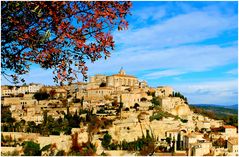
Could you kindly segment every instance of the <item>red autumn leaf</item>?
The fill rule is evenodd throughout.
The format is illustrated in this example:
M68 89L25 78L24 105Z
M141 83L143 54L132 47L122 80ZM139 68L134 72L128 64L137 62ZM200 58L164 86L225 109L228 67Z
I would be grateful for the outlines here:
M1 3L2 23L2 27L1 31L2 37L2 46L1 58L2 64L2 71L5 72L10 71L16 74L21 74L30 71L25 67L34 63L38 64L44 68L54 68L55 73L58 73L56 81L63 81L61 74L67 75L64 79L70 81L75 77L72 70L63 72L62 67L67 69L74 68L71 66L77 65L77 69L79 69L84 77L87 77L86 73L88 69L85 64L87 58L95 61L99 59L103 56L109 56L112 49L114 49L114 41L110 31L117 27L121 30L127 28L128 24L125 18L130 12L131 2L125 1L79 1L75 2L67 1L50 1L22 2L4 1ZM21 58L17 60L14 60L14 54L18 54ZM43 35L42 33L47 31L52 32L49 34ZM61 63L63 59L66 63ZM73 21L75 25L71 25ZM10 47L12 51L8 51ZM72 59L72 63L68 61ZM31 11L37 8L34 12ZM106 53L103 51L107 49ZM78 56L74 57L76 53Z

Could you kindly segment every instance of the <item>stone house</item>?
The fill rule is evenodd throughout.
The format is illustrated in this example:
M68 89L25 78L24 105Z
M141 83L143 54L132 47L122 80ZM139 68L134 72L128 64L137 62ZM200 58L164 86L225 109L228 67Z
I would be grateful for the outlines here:
M238 136L237 132L237 128L235 126L229 125L224 125L223 127L224 131L224 135L227 137L225 138L232 137Z
M17 97L5 97L2 103L4 106L11 105L19 105L20 103L21 98Z
M183 148L186 150L191 148L191 145L197 143L198 140L205 140L203 138L203 134L196 132L192 133L188 133L190 134L184 136L183 143Z
M231 154L229 155L238 156L238 137L234 138L230 138L227 140L227 144L228 152Z
M124 104L124 108L125 107L131 108L129 107L134 106L135 103L140 103L141 99L141 94L139 93L122 93L120 96L119 98L118 96L118 101L119 103L121 97L121 100Z
M89 89L87 91L87 99L104 99L104 96L111 95L113 93L113 89L109 87L99 87L101 88L97 88Z
M194 144L193 143L191 150L191 154L187 154L189 155L196 156L203 156L207 155L212 151L210 151L212 147L212 143L210 142L202 142Z
M207 131L210 131L211 125L210 121L209 121L203 120L205 121L197 121L196 127L197 126L199 130L204 129Z

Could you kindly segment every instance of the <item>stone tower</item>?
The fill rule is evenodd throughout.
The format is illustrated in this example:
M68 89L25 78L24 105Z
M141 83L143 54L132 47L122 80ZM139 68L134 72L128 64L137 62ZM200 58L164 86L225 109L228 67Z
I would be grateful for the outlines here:
M125 69L124 71L122 66L119 72L120 75L126 75Z

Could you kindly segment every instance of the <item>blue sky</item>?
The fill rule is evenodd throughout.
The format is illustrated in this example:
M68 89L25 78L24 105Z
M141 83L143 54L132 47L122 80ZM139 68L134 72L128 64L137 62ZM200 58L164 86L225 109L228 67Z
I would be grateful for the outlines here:
M121 67L125 69L126 73L137 76L141 80L146 80L150 86L170 85L176 90L187 96L190 103L220 104L227 105L236 104L238 101L238 84L237 80L238 76L238 23L237 2L188 2L133 2L132 15L128 17L129 25L129 29L125 31L117 31L113 32L116 43L116 48L109 59L105 60L100 60L94 63L88 63L89 70L88 75L101 74L105 74L110 75L118 72ZM45 84L53 84L52 74L51 70L45 71L34 65L30 73L26 77L26 82L37 82ZM2 80L3 85L6 81Z

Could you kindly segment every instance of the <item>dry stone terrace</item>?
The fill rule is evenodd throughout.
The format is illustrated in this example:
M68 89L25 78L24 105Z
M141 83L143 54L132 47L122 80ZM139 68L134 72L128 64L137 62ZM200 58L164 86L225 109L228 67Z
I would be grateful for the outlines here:
M120 146L105 148L101 144L105 134L111 135L111 144L119 145L123 143L129 144L134 142L143 137L150 134L153 140L155 148L153 154L159 156L174 154L195 156L208 155L238 155L238 142L236 142L238 135L238 131L236 127L229 125L225 125L223 121L209 118L199 114L193 113L190 109L186 98L175 94L173 88L169 86L160 86L156 88L149 87L145 81L140 81L136 77L129 75L121 68L118 74L108 76L100 74L90 77L90 82L79 82L66 86L46 86L39 84L32 84L21 86L1 86L2 108L9 112L15 121L9 122L9 120L2 119L2 139L1 143L2 147L1 153L2 155L13 152L17 150L21 156L23 152L22 142L30 140L39 143L41 148L49 144L55 144L58 151L64 149L65 152L69 152L72 146L72 134L78 133L78 143L86 142L90 139L97 149L95 154L99 155L104 152L108 155L140 155L140 150L127 151ZM72 125L68 131L59 131L53 130L50 135L45 132L37 133L37 126L45 125L56 120L60 123L65 123L64 119L69 115L75 119L72 124L68 123L64 125ZM104 125L96 129L93 134L89 134L89 120L95 119L89 116L89 112L97 119L99 124L104 122ZM37 98L36 93L45 93L45 97ZM9 124L15 126L20 124L21 127L9 128Z

